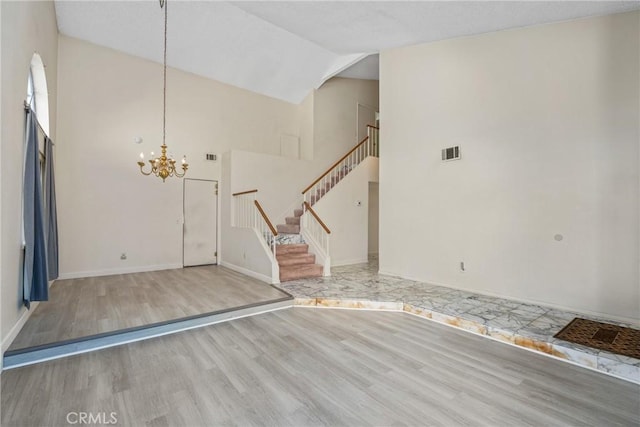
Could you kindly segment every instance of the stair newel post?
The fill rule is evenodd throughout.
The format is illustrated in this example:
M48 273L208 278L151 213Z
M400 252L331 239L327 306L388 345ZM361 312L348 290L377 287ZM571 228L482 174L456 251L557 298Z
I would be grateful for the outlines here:
M330 250L329 245L330 237L328 233L324 235L325 239L325 250L326 254L330 254Z
M249 209L248 200L245 199L245 201L244 206L245 204L244 211L244 220L246 225L250 227L252 226L251 219L250 220L251 210Z
M246 203L244 198L240 198L238 203L240 210L238 218L239 219L242 226L246 226Z
M243 198L243 224L244 222L245 226L249 226L250 225L249 214L249 210L247 207L247 203L246 199Z
M255 228L258 224L257 217L257 213L255 209L251 211L250 216L250 224L251 228Z
M271 241L272 251L274 255L274 258L277 254L276 253L276 239L272 232L271 234L270 232L271 236Z
M367 136L367 141L365 145L366 146L365 151L365 157L368 157L370 155L369 142L370 138L368 137Z
M303 233L306 228L306 206L303 202L302 209L302 214L300 218L300 233L303 234Z

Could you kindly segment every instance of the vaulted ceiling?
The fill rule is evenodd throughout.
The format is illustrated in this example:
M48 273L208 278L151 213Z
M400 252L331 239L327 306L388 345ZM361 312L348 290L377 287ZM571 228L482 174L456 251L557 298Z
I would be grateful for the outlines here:
M640 1L397 1L312 1L242 1L238 2L168 0L168 65L173 67L297 104L312 90L334 75L359 78L377 78L378 60L376 54L385 49L526 26L627 11L640 8ZM79 1L55 0L59 31L63 34L157 62L162 62L164 13L156 0L132 1Z

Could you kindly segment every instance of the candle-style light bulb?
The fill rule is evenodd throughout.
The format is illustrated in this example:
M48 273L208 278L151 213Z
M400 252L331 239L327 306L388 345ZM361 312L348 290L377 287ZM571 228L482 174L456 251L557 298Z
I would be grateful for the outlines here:
M144 160L144 154L142 151L140 154L140 159L143 160Z
M186 162L186 155L184 155L181 161L182 164L185 164Z
M150 153L151 155L152 158L154 156L154 152L153 151Z

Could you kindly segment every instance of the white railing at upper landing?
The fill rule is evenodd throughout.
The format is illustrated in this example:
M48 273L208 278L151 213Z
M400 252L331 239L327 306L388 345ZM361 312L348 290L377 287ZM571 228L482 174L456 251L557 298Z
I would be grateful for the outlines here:
M370 156L379 157L379 128L367 124L367 131L368 135L339 160L332 165L328 170L319 177L310 185L302 191L303 197L303 201L313 205L352 170L357 166L365 159Z
M259 190L250 190L233 194L233 199L232 226L237 227L254 229L258 235L262 238L273 255L272 261L275 261L277 231L267 216L262 207L256 198L256 194Z

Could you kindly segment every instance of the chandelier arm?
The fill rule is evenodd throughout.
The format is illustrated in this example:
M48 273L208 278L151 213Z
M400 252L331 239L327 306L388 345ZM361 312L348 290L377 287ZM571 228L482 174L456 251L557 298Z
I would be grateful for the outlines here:
M140 172L144 175L148 176L149 175L154 171L152 170L148 172L145 172L143 169L145 165L144 162L139 162L141 161L137 162L140 168Z

